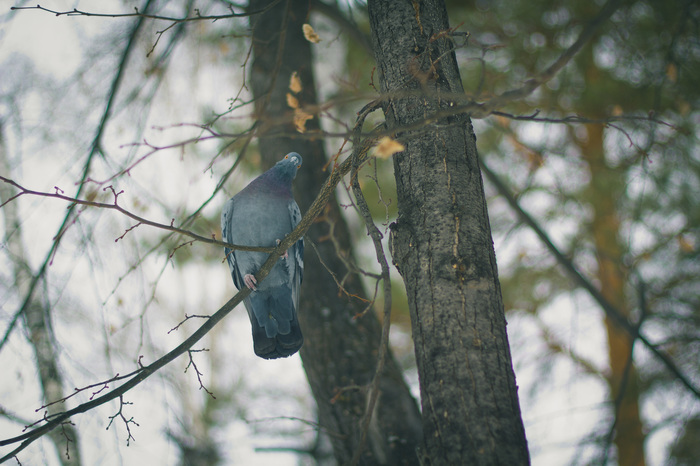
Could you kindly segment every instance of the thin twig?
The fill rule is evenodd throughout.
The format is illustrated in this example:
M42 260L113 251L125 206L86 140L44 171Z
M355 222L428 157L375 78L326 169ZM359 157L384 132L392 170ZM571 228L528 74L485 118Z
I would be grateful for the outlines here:
M700 388L696 387L693 383L676 365L670 357L656 346L644 335L614 306L604 297L601 293L579 270L573 262L569 259L554 245L549 237L534 219L523 209L504 183L481 159L479 164L489 180L506 200L514 211L518 214L522 222L532 229L561 266L570 274L578 285L587 291L600 306L608 317L618 326L626 331L631 337L639 339L667 368L696 398L700 399Z
M140 224L143 224L186 236L188 236L200 242L226 247L239 250L270 253L274 249L269 247L255 247L238 245L232 244L217 240L213 237L206 237L187 230L173 226L174 220L169 224L158 223L139 216L125 209L118 204L118 196L124 192L116 193L110 185L103 190L112 189L114 197L114 203L106 203L73 198L60 193L58 190L54 193L31 190L10 179L0 176L0 180L17 188L20 192L9 199L4 203L0 205L0 208L8 202L12 201L23 195L32 195L41 197L54 198L70 202L71 206L78 205L115 210L132 219L136 220L138 224L131 227L126 231L131 230ZM123 234L114 241L124 237Z
M143 23L144 19L140 17L131 31L128 41L124 49L115 75L112 81L105 106L87 157L83 167L81 178L78 183L78 187L75 197L80 198L85 182L88 177L94 158L101 150L101 141L112 112L113 103L121 86L127 63L135 47L137 37ZM13 316L3 338L0 342L0 350L4 346L14 328L17 321L31 301L34 291L40 280L44 275L58 249L62 235L70 224L74 213L74 204L68 208L54 241L37 273L33 276L27 292L21 306ZM146 13L150 8L151 0L147 0L143 9Z
M358 172L360 165L359 151L363 148L359 136L365 119L368 114L379 108L376 104L365 107L359 115L355 128L357 136L353 138L353 153L351 157L352 167L350 179L357 206L364 220L368 234L371 238L375 249L376 258L381 266L384 296L384 301L382 333L378 350L377 364L373 378L369 388L366 409L360 426L361 434L350 464L354 466L359 463L366 441L369 428L379 394L379 387L386 360L388 349L388 340L390 325L391 301L391 288L390 271L382 245L382 234L374 223L366 201L359 186Z
M243 288L185 340L175 348L147 366L142 366L131 378L115 389L65 412L56 414L44 424L24 434L11 438L0 440L0 446L10 445L21 442L15 449L0 458L0 463L14 457L31 444L76 414L84 413L119 397L150 377L160 369L187 351L202 338L219 322L250 294L250 289ZM341 178L351 170L353 160L360 164L366 157L373 140L365 140L355 151L355 157L350 158L339 164L334 164L332 169L318 196L295 229L280 242L268 258L256 275L257 282L261 282L269 273L272 268L277 262L281 254L302 237L325 207Z
M619 7L622 3L622 0L608 0L594 19L588 23L574 43L557 58L550 66L537 76L529 79L522 87L508 91L481 104L479 110L472 112L472 118L479 118L491 114L495 110L502 107L507 103L525 98L534 92L535 90L555 77L558 72L567 65L570 61L591 39L595 35L602 24L606 22Z
M247 17L263 13L274 7L274 6L282 0L275 0L264 8L258 10L239 13L232 12L228 14L216 15L202 15L197 8L194 15L180 18L145 13L146 9L142 13L136 6L133 13L96 13L76 9L63 11L58 11L43 7L39 5L28 7L11 7L10 10L38 10L54 14L56 16L73 16L96 17L121 18L126 18L137 17L141 19L149 19L167 21L178 23L196 21L205 21L209 20L214 21L225 19Z

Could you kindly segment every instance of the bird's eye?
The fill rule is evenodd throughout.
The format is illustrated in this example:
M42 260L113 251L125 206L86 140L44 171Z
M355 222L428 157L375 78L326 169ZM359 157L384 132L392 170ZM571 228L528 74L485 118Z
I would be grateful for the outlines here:
M288 159L290 157L287 155L286 154L285 159Z

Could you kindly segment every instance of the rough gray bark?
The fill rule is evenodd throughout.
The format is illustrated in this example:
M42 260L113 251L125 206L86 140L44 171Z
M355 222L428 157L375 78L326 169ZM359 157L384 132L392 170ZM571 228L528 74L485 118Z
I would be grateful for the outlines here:
M381 328L373 311L355 319L366 307L366 303L340 292L329 270L340 280L346 277L347 269L329 238L333 234L343 253L352 261L353 255L349 234L335 197L328 204L325 216L306 233L305 266L299 315L305 342L300 352L308 380L317 403L320 426L329 433L336 459L342 464L349 462L356 450L360 439L360 422L366 407L366 390L356 387L366 387L371 381L376 367ZM323 171L327 158L321 141L299 138L292 122L292 109L288 107L286 97L292 72L297 71L304 89L296 96L302 106L316 103L311 47L302 35L302 25L308 21L308 0L283 2L264 14L253 18L253 61L250 83L257 105L257 117L264 131L258 142L265 169L288 152L295 151L303 155L303 166L298 173L295 183L295 197L303 213L311 204L329 173ZM414 449L421 437L420 414L395 362L390 355L380 384L381 392L360 464L418 464ZM357 275L349 275L342 285L350 295L367 296ZM256 10L270 3L266 0L250 0L250 8ZM306 127L310 132L318 128L318 119L307 121ZM321 264L312 243L316 246L325 265Z
M377 0L369 2L370 23L381 92L387 99L383 107L388 128L407 149L394 156L399 218L392 228L392 257L404 279L407 291L421 388L425 463L434 465L475 464L528 464L529 458L507 337L504 313L474 134L468 115L436 117L437 112L450 113L450 93L463 93L452 42L446 33L449 27L443 0Z

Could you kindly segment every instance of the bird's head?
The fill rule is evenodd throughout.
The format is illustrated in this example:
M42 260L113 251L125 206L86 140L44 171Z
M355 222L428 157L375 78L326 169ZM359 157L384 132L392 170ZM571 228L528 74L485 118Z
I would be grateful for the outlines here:
M297 171L302 165L302 157L298 153L294 152L290 152L289 154L285 155L285 157L276 164L276 167L284 173L290 175L293 179L296 175Z

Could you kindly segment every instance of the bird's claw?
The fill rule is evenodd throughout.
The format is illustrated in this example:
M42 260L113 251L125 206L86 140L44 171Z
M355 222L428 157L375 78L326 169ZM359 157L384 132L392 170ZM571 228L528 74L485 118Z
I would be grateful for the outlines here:
M244 282L245 284L250 290L255 291L257 290L256 285L257 285L257 281L253 274L246 274L244 277Z
M285 259L288 259L288 252L286 249L282 255L281 253L281 257ZM277 245L279 245L281 242L281 240L279 239L276 240Z

